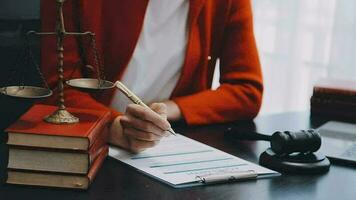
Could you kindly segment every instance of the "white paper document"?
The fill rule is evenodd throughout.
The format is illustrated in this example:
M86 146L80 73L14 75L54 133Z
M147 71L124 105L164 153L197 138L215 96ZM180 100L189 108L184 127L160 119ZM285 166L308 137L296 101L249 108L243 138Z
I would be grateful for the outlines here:
M135 168L153 177L169 184L175 187L181 187L205 184L209 182L226 182L230 180L266 177L267 176L279 175L279 173L244 160L181 135L177 133L177 136L172 136L162 139L160 143L156 146L143 152L137 154L133 154L125 150L114 147L110 147L109 155L114 158Z

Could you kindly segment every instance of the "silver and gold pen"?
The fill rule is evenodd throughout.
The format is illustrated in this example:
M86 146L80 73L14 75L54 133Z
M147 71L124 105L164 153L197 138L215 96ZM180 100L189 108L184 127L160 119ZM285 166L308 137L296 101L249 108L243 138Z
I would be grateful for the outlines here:
M118 89L127 97L134 103L138 105L140 105L150 110L154 113L158 115L160 115L159 114L155 112L148 106L137 96L125 86L122 82L118 81L116 81L115 84ZM167 131L174 135L176 135L175 131L171 128L165 131Z

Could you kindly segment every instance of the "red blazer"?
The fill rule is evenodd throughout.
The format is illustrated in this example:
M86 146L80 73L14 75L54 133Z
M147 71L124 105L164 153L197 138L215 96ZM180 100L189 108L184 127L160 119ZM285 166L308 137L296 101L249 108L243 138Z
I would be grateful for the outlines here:
M185 60L180 78L171 96L180 108L186 122L191 125L224 122L241 119L250 119L256 116L260 108L263 88L261 71L253 33L251 5L250 0L190 0L188 23L189 34ZM77 31L80 23L82 30L88 30L96 33L97 45L104 65L106 78L112 81L120 79L133 53L140 34L148 2L148 0L68 0L65 4L64 10L66 31ZM65 93L65 102L67 106L98 109L107 109L113 95L113 90L103 92L99 94L89 94L68 88ZM84 71L88 71L86 67L81 67L78 45L80 41L85 48L85 41L71 37L66 37L64 46L65 68L66 79L71 73L73 77L82 77ZM52 87L57 79L56 72L55 39L51 37L42 37L42 64L43 72ZM55 1L42 0L41 8L42 22L42 31L53 31L55 27ZM220 58L220 87L215 90L210 89L216 62ZM92 55L85 58L90 62ZM113 111L114 116L120 114Z

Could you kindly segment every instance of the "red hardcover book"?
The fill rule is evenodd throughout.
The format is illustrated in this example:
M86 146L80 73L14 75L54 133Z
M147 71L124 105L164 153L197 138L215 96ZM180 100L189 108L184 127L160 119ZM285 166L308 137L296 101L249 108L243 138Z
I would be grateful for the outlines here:
M108 147L107 145L100 151L99 155L95 160L90 169L88 174L84 175L72 174L59 173L41 172L22 170L14 170L12 169L8 171L8 177L6 182L9 184L29 185L36 186L57 187L66 188L87 189L91 183L94 179L97 173L106 157L108 153Z
M18 120L5 130L8 134L8 140L7 144L12 145L30 147L45 148L64 149L88 151L91 146L97 139L106 141L107 137L107 133L106 129L110 118L110 111L103 111L83 109L73 108L67 108L71 113L80 119L80 123L60 125L48 123L43 120L45 116L49 115L55 111L58 107L38 104L32 107L24 114Z

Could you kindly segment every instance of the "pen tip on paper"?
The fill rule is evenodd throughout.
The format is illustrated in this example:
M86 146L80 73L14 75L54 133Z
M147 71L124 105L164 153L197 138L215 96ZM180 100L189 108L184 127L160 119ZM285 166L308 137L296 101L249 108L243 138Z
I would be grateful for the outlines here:
M167 130L169 131L167 132L169 132L173 135L176 136L177 135L173 129L171 128Z

